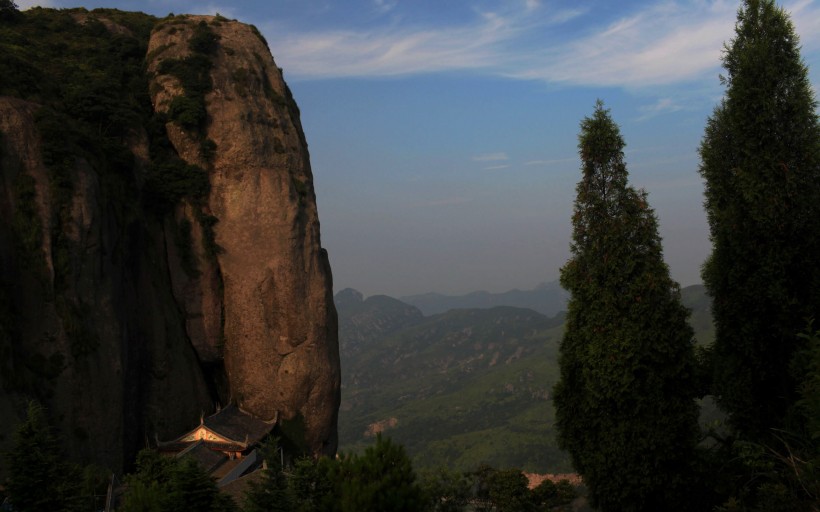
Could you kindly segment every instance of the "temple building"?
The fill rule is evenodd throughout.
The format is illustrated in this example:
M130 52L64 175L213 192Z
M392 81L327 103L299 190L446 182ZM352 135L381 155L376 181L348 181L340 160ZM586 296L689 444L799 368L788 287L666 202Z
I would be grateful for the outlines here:
M232 404L210 416L201 418L199 426L171 441L164 442L157 440L157 451L179 457L190 457L197 461L203 469L217 480L217 485L221 487L258 468L262 463L262 459L257 448L261 441L269 435L276 425L278 417L266 422L244 411Z

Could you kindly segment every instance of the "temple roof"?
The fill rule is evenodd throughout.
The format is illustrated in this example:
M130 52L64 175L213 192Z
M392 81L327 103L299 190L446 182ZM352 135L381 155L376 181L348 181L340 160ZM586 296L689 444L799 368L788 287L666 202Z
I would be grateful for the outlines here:
M223 464L229 458L222 453L211 449L205 441L199 441L192 444L175 456L190 458L199 463L206 473L210 473Z
M201 439L205 441L212 450L231 451L243 451L259 442L272 431L277 421L278 416L271 421L265 421L243 411L236 406L232 404L203 419L198 426L172 441L164 442L157 439L158 448L164 451L175 451L184 449L192 443Z
M236 406L232 404L204 419L203 423L205 427L222 436L235 442L250 445L257 443L270 433L276 423L276 419L269 422L264 421L243 411Z

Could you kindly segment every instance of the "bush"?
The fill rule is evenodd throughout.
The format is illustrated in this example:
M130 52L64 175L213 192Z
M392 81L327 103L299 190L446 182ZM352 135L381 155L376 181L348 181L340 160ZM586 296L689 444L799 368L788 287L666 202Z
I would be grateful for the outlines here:
M170 120L175 122L182 127L188 130L200 130L204 125L207 118L207 114L204 103L195 98L184 96L177 96L172 100L167 113Z
M192 52L207 55L213 54L217 50L218 46L219 36L215 34L212 30L204 21L200 21L194 28L193 34L188 43L189 48Z

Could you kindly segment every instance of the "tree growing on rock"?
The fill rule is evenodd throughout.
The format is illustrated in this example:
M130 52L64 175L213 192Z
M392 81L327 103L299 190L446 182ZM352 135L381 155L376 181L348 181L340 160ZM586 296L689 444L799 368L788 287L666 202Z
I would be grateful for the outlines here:
M687 323L688 311L681 305L679 286L671 279L664 260L654 212L648 205L646 193L629 187L623 152L625 144L607 109L599 100L592 116L582 120L578 145L583 168L574 208L571 258L561 270L561 285L571 293L566 330L560 349L560 379L553 392L560 443L570 453L574 466L587 483L593 505L604 511L628 511L688 509L684 497L691 459L698 435L693 334Z
M725 96L708 121L700 149L701 161L700 172L706 183L705 197L713 250L701 273L713 302L712 311L716 328L714 347L714 391L722 408L729 412L732 425L747 439L769 442L773 429L794 428L786 419L798 396L799 383L804 377L790 371L794 356L806 341L797 336L806 326L807 318L820 318L820 135L815 100L805 66L800 57L798 40L787 14L771 0L746 0L738 13L735 37L727 46L723 57Z

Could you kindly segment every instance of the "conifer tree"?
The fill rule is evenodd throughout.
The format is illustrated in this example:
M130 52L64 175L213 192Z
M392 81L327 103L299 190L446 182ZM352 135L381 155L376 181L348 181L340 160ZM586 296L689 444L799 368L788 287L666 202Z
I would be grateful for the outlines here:
M6 488L14 509L22 512L46 510L78 510L81 503L80 478L77 469L64 461L59 441L48 422L44 408L36 400L29 403L26 420L19 425L14 435L13 447L6 455L9 472Z
M343 512L379 512L383 511L412 512L422 509L423 503L422 491L416 481L416 476L411 462L402 445L395 444L389 439L377 434L375 445L368 447L362 455L350 454L344 455L329 468L326 474L334 486L334 495L327 497L332 498L333 503L324 503L324 510Z
M723 56L725 96L709 119L700 149L701 161L700 172L706 182L705 203L714 250L701 271L706 286L713 299L712 311L716 328L714 347L714 392L722 408L729 412L732 425L748 439L765 442L774 428L793 428L786 419L798 395L799 381L805 377L790 372L794 356L804 341L796 335L806 327L808 319L820 316L820 163L818 152L820 137L815 101L805 66L800 58L798 40L787 14L771 0L745 0L738 13L735 38L727 45Z
M279 438L271 437L262 446L262 456L266 464L262 479L251 483L250 489L246 493L245 512L289 512L294 510L293 501L288 488L288 481L281 463L279 442Z
M561 271L561 285L571 293L565 334L560 347L561 376L554 393L559 441L570 454L574 465L588 486L593 505L604 511L628 511L690 509L683 495L697 434L697 410L695 399L693 332L686 322L688 311L681 305L679 287L669 276L657 230L656 217L647 203L646 193L629 187L623 155L624 142L617 126L599 100L591 117L583 119L579 140L582 174L574 209L571 257Z
M215 482L195 460L186 458L168 458L151 449L143 449L137 456L137 472L126 477L127 484L120 510L127 512L144 512L148 511L179 512L195 510L205 512L232 512L238 510L231 497L219 491Z

